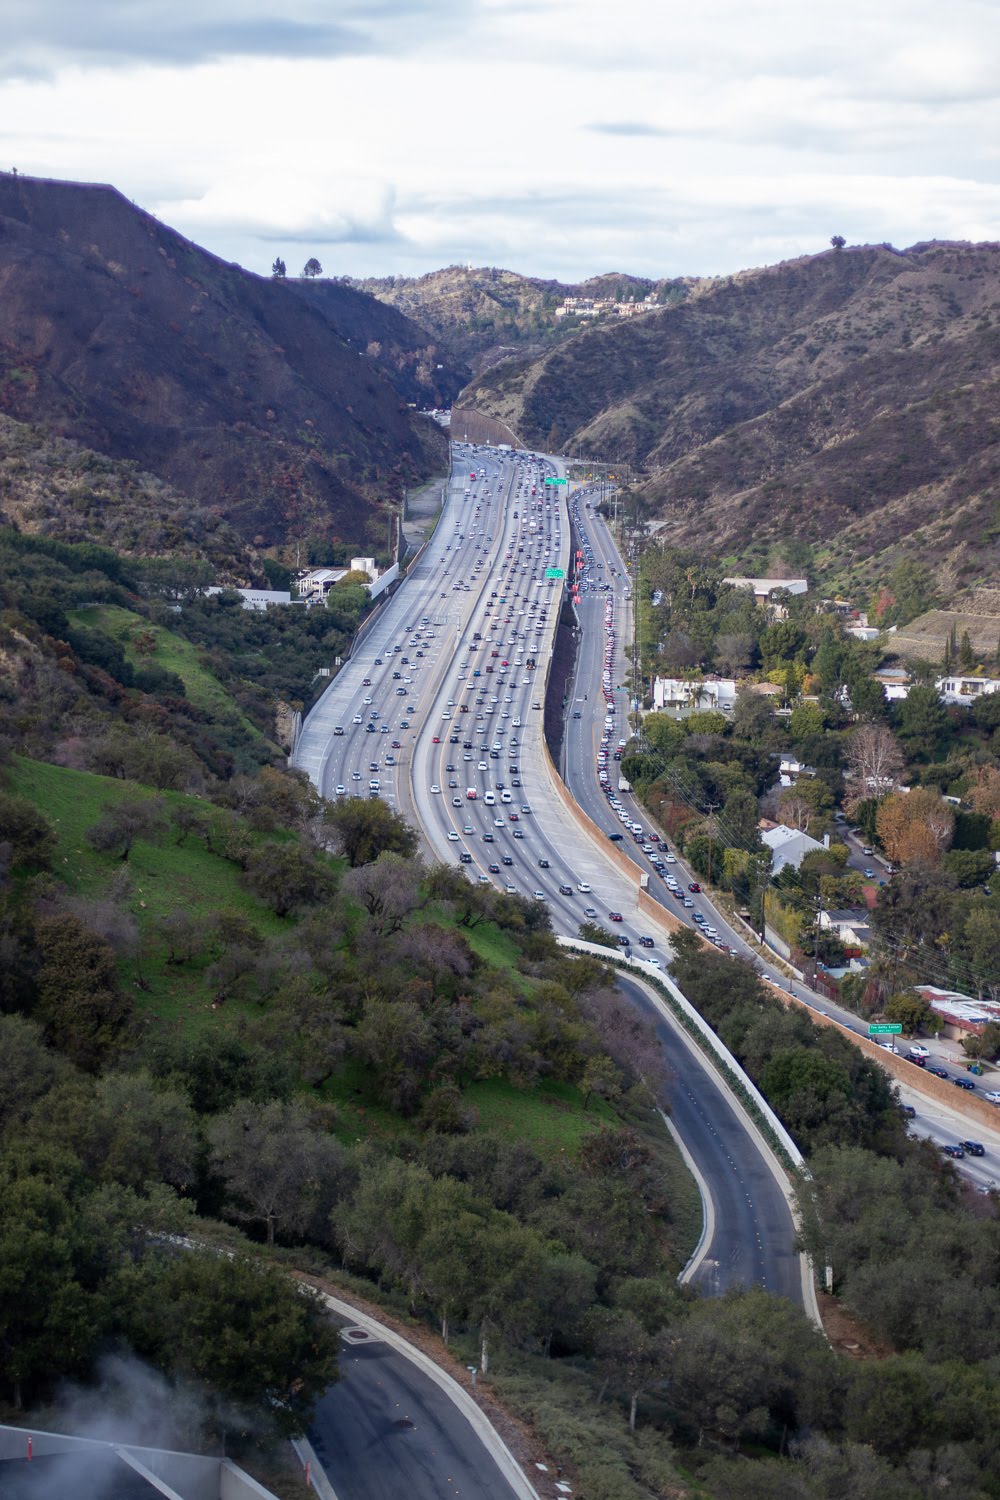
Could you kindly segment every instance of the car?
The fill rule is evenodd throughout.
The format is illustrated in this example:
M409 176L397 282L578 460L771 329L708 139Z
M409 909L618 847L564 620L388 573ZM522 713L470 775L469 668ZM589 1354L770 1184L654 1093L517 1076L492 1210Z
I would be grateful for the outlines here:
M984 1093L984 1098L989 1102L995 1105L1000 1105L1000 1090L991 1090Z
M495 842L495 838L493 832L487 832L482 835L483 841L491 843Z
M550 867L550 861L546 858L540 858L538 861L538 867L546 869Z
M938 1149L946 1156L953 1159L964 1159L965 1153L961 1145L944 1144Z
M593 919L597 917L597 910L591 906L589 906L584 909L584 915L589 919Z
M622 934L617 936L616 940L619 946L626 948L630 947L629 939L626 935Z
M912 1058L927 1058L931 1055L928 1048L920 1044L912 1044L908 1050L908 1055Z
M639 945L645 948L653 948L655 945L654 940L649 935L641 935L638 939Z
M975 1157L984 1157L986 1153L984 1145L978 1141L970 1140L964 1140L960 1143L967 1155Z
M539 890L534 890L533 895L534 899L541 901L546 901L547 897L543 891Z
M700 884L696 882L691 882L688 886L689 892L696 893L700 893L701 889Z
M433 794L441 794L441 789L439 785L434 784L430 788L430 792Z
M359 713L353 716L352 723L358 725L359 725L363 722L362 717Z
M452 805L456 807L461 807L462 803L462 799L458 796L454 796L452 799Z
M523 840L524 835L522 830L519 828L513 829L512 837L517 840Z
M466 851L462 851L459 856L462 863L468 864L472 862L472 854Z
M616 911L608 911L608 920L618 923L622 922L623 918L621 913Z
M512 866L513 860L511 856L505 855L501 858L501 863L506 866Z
M615 842L621 842L623 839L623 835L620 833L612 833L608 835L610 841Z
M916 1114L916 1110L914 1106L902 1103L899 1106L900 1113L905 1118L915 1118Z
M448 841L458 841L459 837L458 833L451 829L448 834Z
M965 1091L975 1091L975 1084L970 1078L959 1076L952 1080L954 1085Z
M498 874L500 873L500 868L499 864L495 862L491 862L488 866L489 873Z
M567 895L573 895L572 886L562 883L559 887L560 894Z
M489 880L488 876L484 874L480 874L478 877L478 883L483 884L489 884Z
M937 1077L944 1079L948 1079L950 1076L944 1068L935 1065L928 1068L927 1071Z
M591 887L589 883L585 881L579 881L577 885L577 890L581 893L591 893Z
M871 879L875 878L875 873L874 869L870 867L866 867L863 872L865 878Z

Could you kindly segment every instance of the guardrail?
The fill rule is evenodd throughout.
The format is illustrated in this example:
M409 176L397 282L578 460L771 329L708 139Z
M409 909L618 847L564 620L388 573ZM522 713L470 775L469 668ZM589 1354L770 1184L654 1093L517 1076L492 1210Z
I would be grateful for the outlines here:
M559 937L556 941L562 946L598 956L617 967L635 973L661 991L670 1009L724 1077L767 1140L770 1147L789 1170L799 1173L805 1171L805 1160L799 1148L770 1105L719 1037L669 976L648 960L629 958L599 944L588 943L578 939Z

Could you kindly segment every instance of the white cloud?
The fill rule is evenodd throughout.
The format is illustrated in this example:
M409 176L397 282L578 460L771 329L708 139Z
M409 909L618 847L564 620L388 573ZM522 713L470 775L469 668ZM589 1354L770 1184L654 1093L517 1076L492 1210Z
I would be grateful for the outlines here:
M28 173L109 181L225 258L265 271L276 253L318 250L328 270L364 274L412 272L466 259L570 279L611 268L651 274L713 273L822 248L835 230L855 239L902 244L929 236L1000 238L996 140L1000 139L1000 24L995 7L976 0L841 0L834 13L790 0L702 0L699 5L633 0L525 0L287 0L278 15L262 0L204 0L197 8L168 0L9 0L0 54L10 75L0 127L0 158Z

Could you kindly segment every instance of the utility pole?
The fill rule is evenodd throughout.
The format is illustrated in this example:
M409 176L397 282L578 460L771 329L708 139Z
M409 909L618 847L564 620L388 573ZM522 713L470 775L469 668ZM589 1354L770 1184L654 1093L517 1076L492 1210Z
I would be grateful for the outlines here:
M711 885L712 881L711 868L712 870L712 845L713 835L712 814L722 805L715 803L707 803L705 809L708 815L708 840L709 844L708 853L708 884Z

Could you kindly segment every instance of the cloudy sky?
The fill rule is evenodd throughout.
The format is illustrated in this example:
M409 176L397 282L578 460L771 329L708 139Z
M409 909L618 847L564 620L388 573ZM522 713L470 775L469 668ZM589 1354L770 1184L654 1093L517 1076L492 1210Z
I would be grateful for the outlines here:
M280 253L292 271L315 254L330 274L413 274L461 261L572 280L610 269L653 276L719 273L822 249L835 231L856 242L1000 238L1000 4L995 0L843 0L825 7L796 0L282 0L4 0L0 55L0 164L26 173L114 183L138 203L217 253L260 272Z

